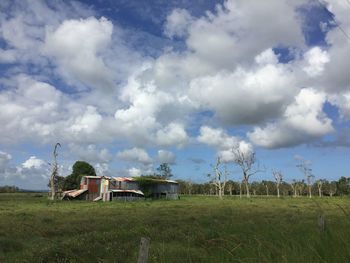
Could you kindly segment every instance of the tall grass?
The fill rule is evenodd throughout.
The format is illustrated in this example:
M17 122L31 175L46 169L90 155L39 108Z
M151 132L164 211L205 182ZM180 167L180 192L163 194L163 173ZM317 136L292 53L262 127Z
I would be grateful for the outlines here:
M151 239L149 262L350 262L350 198L315 198L311 200L304 198L253 198L249 199L228 197L221 201L214 197L201 196L183 197L179 200L173 201L161 200L129 203L121 202L100 203L80 201L74 202L64 201L50 202L44 197L36 197L32 194L0 194L0 262L136 262L140 237L145 236ZM325 231L319 231L318 218L321 212L325 216L326 224Z

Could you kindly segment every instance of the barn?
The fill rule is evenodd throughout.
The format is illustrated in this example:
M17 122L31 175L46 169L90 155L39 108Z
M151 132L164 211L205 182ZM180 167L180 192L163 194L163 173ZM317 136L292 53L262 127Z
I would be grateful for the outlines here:
M80 185L80 189L67 191L63 193L63 199L67 199L71 200L74 199L97 201L101 200L106 201L120 200L131 201L142 200L146 197L156 199L160 198L169 199L178 199L178 189L179 185L176 181L141 177L136 177L132 178L128 177L117 177L95 176L83 176Z

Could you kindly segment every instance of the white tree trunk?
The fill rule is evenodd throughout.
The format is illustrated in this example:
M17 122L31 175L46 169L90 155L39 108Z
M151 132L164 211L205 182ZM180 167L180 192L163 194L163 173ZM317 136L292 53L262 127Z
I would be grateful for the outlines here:
M245 182L246 194L247 198L250 198L249 186L248 181L246 178L244 181Z

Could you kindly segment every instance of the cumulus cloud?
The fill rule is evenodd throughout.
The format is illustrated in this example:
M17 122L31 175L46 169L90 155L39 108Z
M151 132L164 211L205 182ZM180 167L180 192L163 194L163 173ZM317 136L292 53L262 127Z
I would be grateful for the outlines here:
M101 167L112 160L112 155L109 151L109 150L105 148L101 148L93 144L91 144L85 147L85 146L74 144L70 144L69 147L70 151L77 156L78 159L81 160L95 164L95 163L100 165Z
M171 38L174 37L184 37L187 33L188 26L190 25L193 20L192 16L190 14L187 10L183 9L174 9L171 13L167 18L164 31L165 35L166 35Z
M303 69L308 75L312 77L319 76L324 71L325 65L325 64L329 62L330 60L329 56L327 52L322 50L318 47L314 47L306 52L304 56L307 63L307 64Z
M158 154L157 158L159 163L162 163L175 164L176 160L176 158L175 154L169 151L163 150L158 150Z
M55 30L48 28L45 41L45 49L47 54L55 58L60 69L60 73L70 81L72 77L93 88L112 88L113 84L112 73L106 65L103 58L100 54L111 44L111 37L113 30L113 25L110 21L103 17L98 20L94 17L90 17L86 19L74 20L66 20Z
M28 187L34 189L46 189L47 185L50 175L51 170L49 164L43 160L35 156L30 157L22 163L18 165L15 165L10 162L12 158L10 154L4 152L0 152L0 184L15 185L27 189Z
M248 124L261 122L267 119L279 116L285 104L289 102L291 93L294 93L296 89L295 85L296 81L294 76L288 65L276 64L270 64L277 61L274 54L269 51L265 51L256 58L260 66L252 70L247 70L240 68L232 72L220 72L214 75L193 79L190 85L190 93L192 98L200 102L200 104L213 110L221 119L230 124ZM263 58L267 52L269 53L270 58Z
M12 158L13 157L9 154L5 152L0 151L0 173L4 174L6 170L8 167L9 163Z
M28 159L22 164L23 168L30 169L39 169L46 165L47 163L46 164L43 160L39 159L36 156L32 156Z
M134 147L134 148L123 150L125 151L118 152L117 157L125 161L132 162L137 162L145 165L150 164L154 161L152 159L145 150L141 148Z
M128 36L131 31L120 27L110 19L98 16L88 7L75 2L67 3L23 2L2 1L1 6L7 11L0 14L0 41L4 43L0 49L0 63L5 64L4 75L0 77L0 143L9 145L27 142L46 144L58 141L69 144L69 152L88 161L94 161L101 173L108 173L108 163L114 154L103 147L99 143L116 143L122 141L129 149L116 154L122 160L140 163L141 167L128 168L131 174L145 173L153 160L143 148L191 147L193 131L200 127L200 133L196 141L214 148L225 161L232 160L232 147L252 148L250 144L218 127L207 126L213 123L224 126L234 133L238 129L249 130L247 137L256 145L269 148L287 147L318 140L338 128L324 112L324 104L327 100L340 110L340 121L347 121L350 115L349 76L350 61L344 58L350 57L349 45L342 32L335 27L322 25L328 45L321 47L308 47L305 43L303 30L305 26L299 6L314 4L306 0L289 1L285 0L271 0L268 4L250 0L231 0L217 5L216 9L196 17L183 9L174 9L167 17L163 30L167 43L174 39L181 42L181 48L159 49L154 57L143 52L166 40L150 38L137 45L128 42L133 36ZM350 32L349 6L344 0L329 1L328 6L345 32ZM11 158L5 154L0 154L0 171L10 171L14 174L23 174L39 165L39 160L29 159L22 164L10 165ZM154 158L176 160L170 151L161 150ZM285 50L294 50L289 62L283 60ZM135 30L134 34L143 33Z
M332 120L327 117L323 110L323 106L326 100L326 96L324 92L319 92L314 89L310 88L301 90L299 94L295 97L295 101L287 107L282 119L274 123L269 123L264 128L256 127L253 131L248 133L248 136L251 141L257 145L269 148L279 148L297 145L303 143L307 143L322 136L334 131L332 124Z
M235 150L238 150L244 154L250 154L253 152L253 148L251 144L242 140L237 137L233 136L229 136L225 131L219 128L213 128L206 126L202 126L200 129L200 133L197 139L200 143L206 144L216 149L218 157L220 157L223 162L231 162L235 160Z

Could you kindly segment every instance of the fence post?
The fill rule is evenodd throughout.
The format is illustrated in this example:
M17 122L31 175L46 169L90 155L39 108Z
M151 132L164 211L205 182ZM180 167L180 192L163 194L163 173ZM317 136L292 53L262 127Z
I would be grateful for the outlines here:
M140 247L139 250L139 254L137 263L147 263L148 259L148 255L149 251L150 240L149 238L141 237Z
M325 230L325 218L323 214L320 214L318 218L318 224L320 232L324 232Z

